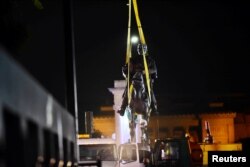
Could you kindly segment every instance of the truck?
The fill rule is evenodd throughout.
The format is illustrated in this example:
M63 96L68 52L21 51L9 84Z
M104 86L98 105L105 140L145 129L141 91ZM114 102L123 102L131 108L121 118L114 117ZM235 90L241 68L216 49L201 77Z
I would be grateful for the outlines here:
M87 139L78 139L77 142L78 147L79 151L78 164L80 166L86 166L93 167L91 166L112 167L142 167L149 166L151 161L151 159L150 148L139 143L128 143L122 144L117 147L115 140L108 138L91 138Z
M198 144L193 143L191 142L186 138L165 138L167 139L156 140L155 143L154 148L152 152L153 160L153 166L156 167L163 167L167 166L176 167L201 167L202 165L203 154L201 149Z
M119 155L119 166L122 167L140 167L151 166L151 155L150 148L148 145L144 145L140 143L124 143L126 144L121 144L118 149Z
M77 142L78 147L79 151L78 164L80 166L89 166L89 167L93 166L112 167L118 167L118 157L117 148L115 140L114 140L110 138L90 138L88 139L78 139Z

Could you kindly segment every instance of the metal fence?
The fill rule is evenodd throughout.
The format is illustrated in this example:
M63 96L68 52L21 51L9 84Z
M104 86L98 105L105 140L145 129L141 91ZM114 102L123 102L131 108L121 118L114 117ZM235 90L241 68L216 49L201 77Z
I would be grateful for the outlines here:
M77 161L76 155L75 132L75 127L74 118L61 106L57 102L47 91L43 89L41 85L4 51L0 48L0 166L11 167L20 166L18 167L49 166L73 166Z

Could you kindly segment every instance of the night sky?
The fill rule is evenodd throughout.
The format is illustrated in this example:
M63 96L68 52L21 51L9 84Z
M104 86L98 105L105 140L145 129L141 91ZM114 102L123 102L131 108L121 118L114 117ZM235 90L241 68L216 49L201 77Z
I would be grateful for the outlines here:
M138 0L139 12L149 52L155 58L158 69L158 78L155 83L155 91L156 97L159 102L159 110L164 114L168 109L164 102L170 97L204 97L214 95L222 95L236 93L250 94L250 81L249 76L250 68L249 64L250 48L250 27L249 22L250 14L249 9L250 5L237 1L224 3L217 1L213 2L205 1L186 1ZM127 0L91 0L87 1L79 0L74 0L74 12L76 55L77 67L78 100L79 112L90 111L98 112L100 105L113 105L112 95L107 88L113 87L114 80L123 79L121 69L125 61L128 14ZM16 14L17 19L26 29L27 33L21 45L13 56L18 61L63 105L65 101L65 67L63 14L61 0L41 0L44 10L36 10L31 1L23 0L18 7L18 11L22 15ZM137 34L137 27L133 24L132 31Z

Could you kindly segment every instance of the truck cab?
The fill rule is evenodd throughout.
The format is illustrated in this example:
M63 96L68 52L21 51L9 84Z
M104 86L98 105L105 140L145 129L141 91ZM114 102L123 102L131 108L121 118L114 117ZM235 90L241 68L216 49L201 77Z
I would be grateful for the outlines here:
M120 145L118 150L119 154L119 166L122 167L144 167L150 164L151 160L150 155L151 157L149 146L143 146L142 144L138 143L125 143L127 144L122 144Z
M78 162L79 166L98 166L98 163L100 163L100 166L105 167L117 167L118 165L118 160L117 147L115 142L113 139L101 138L90 138L88 139L78 139L77 142L79 149L79 155Z
M189 144L187 139L185 138L181 139L167 138L168 139L156 140L153 152L153 165L156 167L163 167L167 166L176 167L190 167L192 166L192 162L190 152Z

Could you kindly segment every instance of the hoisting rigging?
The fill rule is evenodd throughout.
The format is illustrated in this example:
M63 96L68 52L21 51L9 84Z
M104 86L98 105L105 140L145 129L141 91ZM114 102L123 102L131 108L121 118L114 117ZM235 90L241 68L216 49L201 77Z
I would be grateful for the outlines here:
M127 45L126 60L126 64L128 64L128 70L127 81L127 85L129 85L127 88L128 104L130 104L131 100L131 94L133 87L130 83L130 74L129 76L130 67L129 63L132 56L132 52L131 51L132 47L131 42L131 14L132 4L133 6L134 12L138 29L139 35L139 39L142 46L146 46L146 43L142 27L139 15L138 9L137 0L129 0L129 7L128 28ZM151 93L150 78L149 74L148 65L146 57L146 53L143 49L143 61L145 73L147 90L148 94L149 101L151 101ZM132 1L133 3L130 2Z

